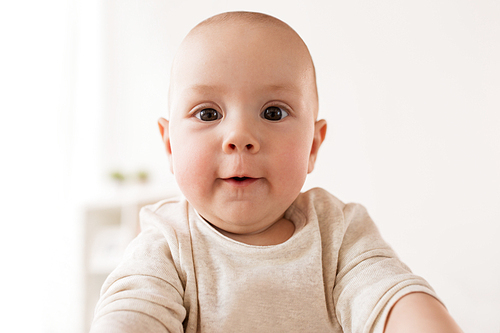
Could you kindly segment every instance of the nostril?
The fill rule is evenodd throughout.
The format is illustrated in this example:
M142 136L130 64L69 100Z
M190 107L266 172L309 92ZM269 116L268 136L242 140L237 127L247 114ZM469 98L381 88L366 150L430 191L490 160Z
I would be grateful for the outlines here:
M240 145L236 143L225 143L225 148L224 148L227 152L244 151L254 152L254 151L258 150L257 146L253 144Z

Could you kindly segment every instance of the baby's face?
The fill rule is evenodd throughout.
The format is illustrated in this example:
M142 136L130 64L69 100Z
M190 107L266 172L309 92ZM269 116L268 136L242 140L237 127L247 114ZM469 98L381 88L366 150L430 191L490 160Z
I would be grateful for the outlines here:
M170 121L160 120L160 125L174 175L181 190L187 199L204 218L217 227L228 232L241 234L257 232L266 228L282 217L286 210L299 194L308 172L312 171L318 149L325 135L326 125L324 121L316 121L317 101L312 63L304 46L295 34L284 28L259 25L254 26L224 23L201 28L184 41L174 63L170 95Z

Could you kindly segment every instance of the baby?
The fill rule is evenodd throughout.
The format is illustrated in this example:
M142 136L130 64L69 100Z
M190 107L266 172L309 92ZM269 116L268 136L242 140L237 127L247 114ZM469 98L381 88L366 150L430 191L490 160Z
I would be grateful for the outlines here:
M326 133L326 121L317 119L318 101L314 66L306 45L293 29L278 19L260 13L232 12L214 16L195 27L183 41L173 63L169 96L170 120L160 119L159 126L172 171L185 198L166 200L141 211L141 233L128 247L122 263L108 278L103 287L91 332L433 332L461 332L425 280L412 274L383 240L364 208L356 204L345 204L324 190L316 189L300 193L307 174L313 170L318 152Z

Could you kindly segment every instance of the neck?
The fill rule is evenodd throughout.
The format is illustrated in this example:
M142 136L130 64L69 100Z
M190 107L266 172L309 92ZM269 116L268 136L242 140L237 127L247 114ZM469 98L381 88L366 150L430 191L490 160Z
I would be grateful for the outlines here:
M295 230L295 225L290 221L284 218L282 218L270 225L270 226L262 230L255 232L243 234L232 233L219 228L211 224L211 225L223 235L236 241L250 245L261 246L268 246L281 244L291 238Z

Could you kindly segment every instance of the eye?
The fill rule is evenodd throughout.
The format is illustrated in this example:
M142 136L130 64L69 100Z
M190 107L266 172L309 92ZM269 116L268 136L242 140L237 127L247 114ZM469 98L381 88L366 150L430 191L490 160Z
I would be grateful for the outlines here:
M280 108L275 106L270 106L272 107L268 107L262 112L261 116L265 119L273 121L278 121L288 116L287 112Z
M223 117L221 115L219 112L212 108L207 108L205 109L204 109L195 114L196 115L194 116L203 121L214 121L219 119Z

